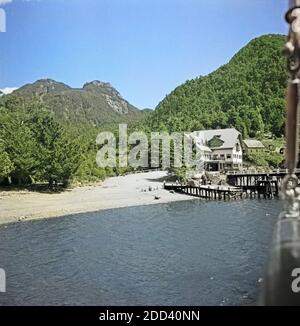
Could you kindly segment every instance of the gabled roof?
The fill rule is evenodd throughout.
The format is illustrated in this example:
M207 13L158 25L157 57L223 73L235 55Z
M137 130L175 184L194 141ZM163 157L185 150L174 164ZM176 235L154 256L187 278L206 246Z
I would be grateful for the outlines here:
M190 135L195 138L195 140L204 145L206 145L208 141L216 137L223 141L222 145L219 147L215 147L211 149L223 149L234 148L239 141L239 137L241 136L240 132L238 131L234 128L230 128L226 129L204 130L199 131L195 131Z
M265 147L259 140L253 139L246 139L243 141L247 148L265 148Z
M200 140L195 138L193 134L194 133L185 133L184 136L190 138L190 139L194 139L197 147L202 151L205 152L212 152L212 151L209 147L204 144L206 143Z
M208 147L204 145L197 144L197 147L201 150L205 152L212 152L212 150Z

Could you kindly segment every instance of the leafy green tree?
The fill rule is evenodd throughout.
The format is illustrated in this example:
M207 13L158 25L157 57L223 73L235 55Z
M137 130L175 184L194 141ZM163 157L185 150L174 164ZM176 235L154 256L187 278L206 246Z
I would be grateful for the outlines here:
M12 182L19 185L23 184L32 183L39 164L37 156L37 143L31 130L26 123L26 115L22 112L6 112L2 110L0 120L1 138L4 144L5 150L10 160L13 165L13 169L10 173Z
M268 167L268 162L266 160L265 155L262 155L262 153L252 153L247 156L249 157L247 157L250 162L257 166L263 167L264 168Z
M57 185L60 181L65 187L69 184L73 176L79 167L80 165L81 155L80 146L76 140L73 140L67 132L62 132L59 137L54 141L53 146L51 161L46 165L44 172L44 176L48 181L50 186Z
M81 162L81 155L88 149L82 147L80 137L74 132L68 131L67 128L58 123L52 114L45 110L39 107L33 107L26 111L22 110L9 111L2 108L0 119L0 139L2 139L2 146L5 150L2 151L1 164L4 166L2 174L11 178L12 183L20 185L31 183L35 181L47 181L51 187L60 183L66 185L71 181Z
M14 167L13 164L10 159L9 156L5 150L4 146L0 141L0 180L4 178L10 177L9 176L11 172L12 172Z

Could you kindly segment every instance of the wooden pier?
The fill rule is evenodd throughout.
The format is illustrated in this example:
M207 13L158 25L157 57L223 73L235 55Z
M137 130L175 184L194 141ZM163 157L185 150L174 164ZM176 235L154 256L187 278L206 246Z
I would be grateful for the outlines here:
M181 193L184 193L188 195L206 199L217 200L224 200L248 198L273 198L279 196L279 190L282 179L286 174L286 170L275 170L277 171L263 172L250 171L240 172L235 171L227 173L227 183L231 186L205 185L195 186L179 184L165 184L164 189ZM298 177L300 176L300 171L299 169L295 172Z
M169 184L165 184L164 189L177 192L186 194L188 195L206 199L221 200L226 200L233 199L242 198L243 193L239 188L215 186L193 186L187 185Z

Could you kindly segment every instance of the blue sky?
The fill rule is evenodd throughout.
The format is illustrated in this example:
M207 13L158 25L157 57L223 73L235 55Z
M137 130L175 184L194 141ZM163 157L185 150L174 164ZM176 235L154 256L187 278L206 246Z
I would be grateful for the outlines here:
M80 87L87 81L96 80L107 81L117 88L124 97L139 108L154 107L174 88L188 79L209 73L228 61L236 52L253 38L268 33L286 34L287 27L283 17L288 2L284 0L11 0L0 0L0 2L10 2L0 7L5 8L7 19L7 33L0 33L0 88L19 86L43 78L51 78L68 84L74 87Z

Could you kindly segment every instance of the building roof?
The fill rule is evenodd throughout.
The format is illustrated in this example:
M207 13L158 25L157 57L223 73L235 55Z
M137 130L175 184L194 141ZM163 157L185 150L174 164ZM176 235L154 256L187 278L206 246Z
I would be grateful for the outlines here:
M206 152L212 152L212 151L209 147L205 145L205 142L201 141L192 134L194 133L185 133L184 135L189 138L194 139L196 143L196 145L201 151Z
M265 147L259 140L253 139L246 139L243 141L247 148L265 148Z
M215 137L218 137L222 142L219 143L222 144L218 147L210 147L213 149L223 149L234 148L239 140L240 135L241 135L239 131L238 131L234 128L230 128L226 129L204 130L199 131L195 131L190 135L193 137L200 143L202 143L202 145L206 145L208 141L209 141Z
M212 152L212 150L208 147L203 145L197 144L198 148L203 151L208 152Z

